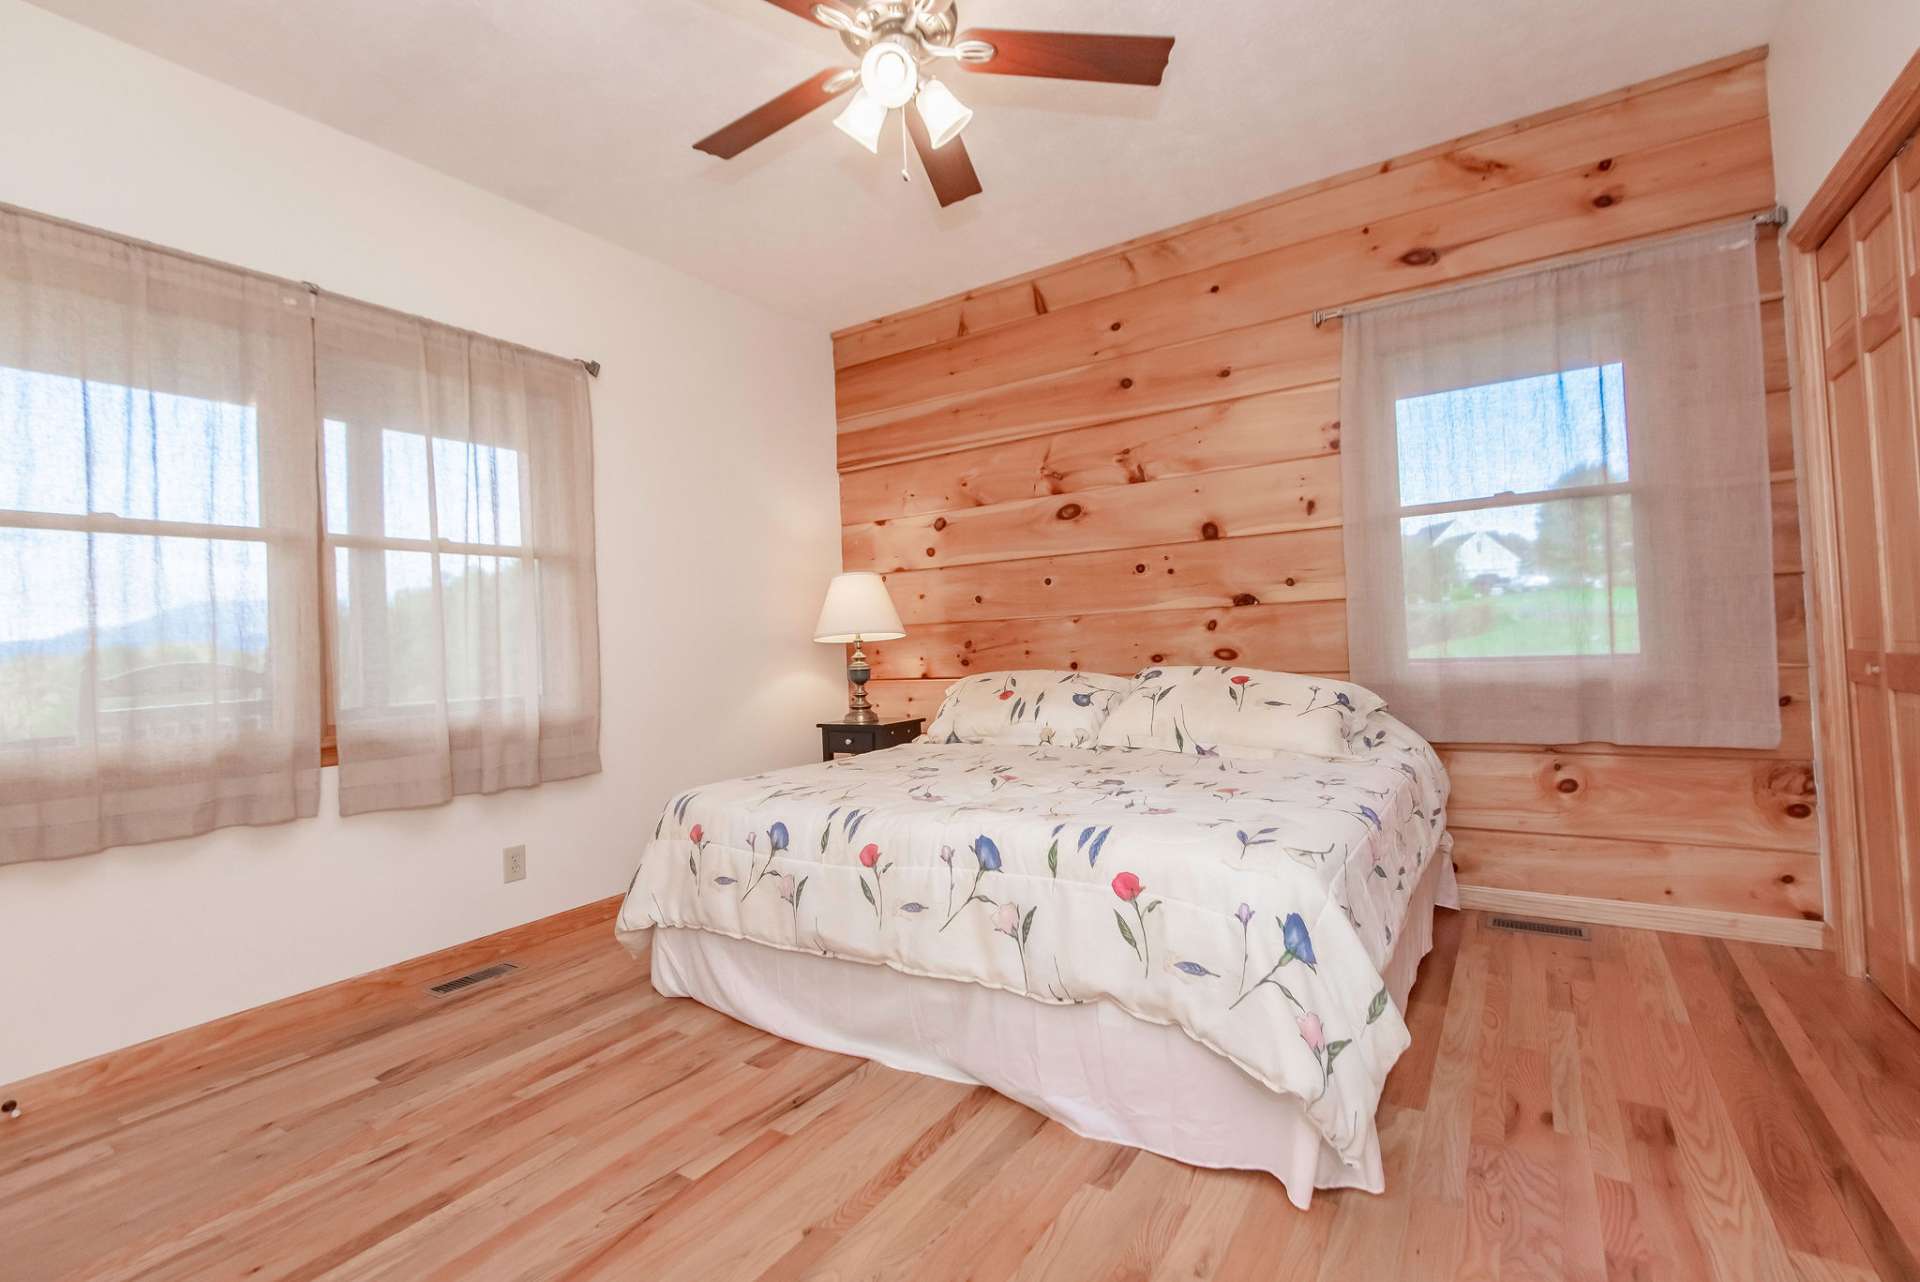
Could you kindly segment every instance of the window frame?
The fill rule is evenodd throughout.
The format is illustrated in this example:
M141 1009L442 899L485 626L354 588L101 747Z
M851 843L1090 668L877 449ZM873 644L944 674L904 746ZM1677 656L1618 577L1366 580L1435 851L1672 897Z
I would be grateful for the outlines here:
M1529 491L1502 490L1490 495L1412 505L1398 504L1399 491L1396 484L1395 528L1408 518L1588 499L1628 498L1633 517L1636 542L1643 536L1641 506L1630 501L1649 484L1647 476L1634 464L1632 393L1635 344L1625 339L1620 344L1583 356L1579 364L1507 373L1500 378L1462 386L1401 390L1413 381L1397 370L1385 401L1392 411L1401 401L1529 379L1561 376L1576 370L1620 365L1628 461L1627 480ZM1536 671L1546 665L1571 665L1583 669L1651 666L1655 661L1656 630L1643 615L1638 621L1638 650L1583 654L1531 655L1415 656L1409 641L1405 605L1407 594L1404 555L1396 552L1395 571L1401 584L1402 612L1397 642L1402 662L1409 670L1423 665L1444 665L1448 672ZM1399 454L1397 423L1393 449L1397 466ZM1636 561L1634 570L1637 582L1642 570Z
M41 530L90 536L96 535L195 540L208 543L253 543L266 549L266 583L269 629L277 612L273 602L274 583L285 576L275 573L273 562L291 555L290 548L305 541L299 533L273 520L272 488L266 483L270 470L281 465L272 448L274 441L258 430L259 400L246 402L212 401L202 394L160 385L148 386L91 377L83 371L9 366L3 367L28 376L77 381L84 385L119 388L134 396L166 395L245 409L253 414L256 524L188 521L155 517L129 517L112 511L68 512L0 505L0 530ZM78 747L82 736L75 734L0 742L0 750ZM285 715L277 700L269 696L263 703L272 717ZM253 707L261 701L213 700L208 702ZM98 660L90 647L83 661L91 670ZM331 721L330 704L322 704L322 726ZM328 735L323 728L322 756ZM98 687L97 673L89 688ZM319 620L324 630L324 612Z

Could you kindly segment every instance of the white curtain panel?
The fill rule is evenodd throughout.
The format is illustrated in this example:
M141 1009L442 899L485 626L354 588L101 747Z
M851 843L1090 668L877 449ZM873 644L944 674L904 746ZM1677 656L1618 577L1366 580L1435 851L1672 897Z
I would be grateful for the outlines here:
M0 863L71 856L107 848L316 813L322 704L310 296L298 288L0 208Z
M591 427L585 371L577 364L358 303L321 296L315 325L332 657L331 688L340 764L342 814L437 804L464 793L489 793L598 771L599 683L593 533Z
M1588 261L1357 312L1345 318L1342 398L1345 531L1352 678L1384 695L1394 712L1434 741L1769 747L1780 741L1762 342L1753 231L1748 227L1691 234Z

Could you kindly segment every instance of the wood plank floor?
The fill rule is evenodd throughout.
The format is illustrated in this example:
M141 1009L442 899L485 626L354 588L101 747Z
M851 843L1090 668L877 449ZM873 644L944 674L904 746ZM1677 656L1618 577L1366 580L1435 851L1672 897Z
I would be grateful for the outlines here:
M1382 1110L1388 1193L1323 1193L1301 1214L1269 1177L1196 1169L1076 1136L999 1096L781 1042L689 1002L661 999L610 936L610 902L8 1088L27 1112L0 1125L0 1277L11 1279L974 1278L1683 1279L1920 1280L1920 1035L1866 984L1841 978L1828 955L1602 927L1585 944L1492 932L1477 913L1445 913L1409 1010L1415 1043L1391 1077ZM423 985L504 954L520 966L507 977L448 998L426 995Z

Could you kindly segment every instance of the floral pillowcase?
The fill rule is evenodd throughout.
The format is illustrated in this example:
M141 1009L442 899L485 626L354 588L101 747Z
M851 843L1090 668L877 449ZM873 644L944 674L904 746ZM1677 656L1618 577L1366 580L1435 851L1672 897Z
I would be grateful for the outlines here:
M1150 747L1189 754L1268 758L1285 751L1332 758L1349 757L1368 717L1386 702L1363 687L1329 678L1234 667L1168 668L1145 669L1099 730L1098 743L1103 746Z
M925 737L934 742L1021 745L1050 744L1069 747L1091 747L1111 707L1134 684L1129 678L1055 670L1023 670L984 673L952 683Z

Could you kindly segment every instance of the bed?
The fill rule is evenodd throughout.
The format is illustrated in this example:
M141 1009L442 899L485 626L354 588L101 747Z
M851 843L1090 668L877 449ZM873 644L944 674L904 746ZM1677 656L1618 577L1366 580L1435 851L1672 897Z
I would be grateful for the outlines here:
M651 946L653 984L792 1040L1003 1092L1089 1137L1134 1145L1197 1165L1270 1171L1303 1208L1316 1188L1384 1189L1375 1113L1386 1074L1410 1041L1401 1011L1432 936L1433 909L1457 903L1445 817L1447 777L1431 747L1409 728L1380 710L1343 760L1281 752L1265 760L1138 747L926 742L709 785L675 796L656 825L618 919L618 938L637 954Z

